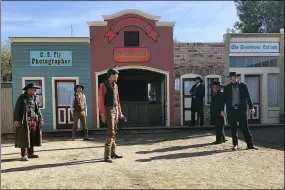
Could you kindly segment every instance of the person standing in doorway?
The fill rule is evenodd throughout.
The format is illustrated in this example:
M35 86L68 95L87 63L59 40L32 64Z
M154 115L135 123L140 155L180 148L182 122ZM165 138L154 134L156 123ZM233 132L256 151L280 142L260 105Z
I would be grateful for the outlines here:
M104 161L107 162L111 163L112 162L111 158L122 158L122 156L116 154L116 138L118 121L120 118L124 118L123 114L122 114L120 102L119 98L118 87L116 83L117 81L119 72L117 70L113 69L109 69L107 72L108 81L107 79L104 83L100 84L99 93L99 110L101 117L102 121L107 124L108 129L107 131L107 135L105 145L104 157Z
M221 87L220 82L216 81L214 81L212 85L211 104L211 108L212 120L215 127L216 133L216 141L212 143L216 144L220 144L226 142L224 130L224 118L221 114L221 112L223 109L224 104L223 103L223 89L221 89Z
M238 148L238 139L237 126L237 122L239 122L239 126L242 130L247 146L247 149L257 149L254 145L252 135L250 131L248 126L247 109L249 106L249 110L250 114L254 114L255 112L251 98L246 84L241 82L238 82L237 79L240 75L235 72L230 72L229 75L231 82L230 84L226 85L224 91L223 106L226 104L227 117L228 121L231 126L232 137L232 141L233 145L232 150L237 150ZM225 116L224 112L222 109L221 114L223 116Z
M13 116L14 124L16 128L15 133L15 148L21 148L21 161L28 161L28 158L39 158L39 156L34 154L34 146L41 146L42 142L42 132L41 128L43 124L43 118L37 102L35 92L36 94L36 89L41 89L33 83L29 83L23 89L25 92L18 97L14 110Z
M204 103L205 92L205 88L203 84L202 85L203 81L201 78L202 77L196 77L195 80L196 84L192 86L191 91L190 89L190 94L192 98L191 107L191 126L195 127L195 115L197 112L197 120L199 123L199 127L203 126L204 122Z
M84 86L80 85L76 85L76 86L74 89L75 94L74 95L72 98L71 103L71 108L73 119L72 138L73 142L75 140L77 125L79 120L80 120L82 128L83 128L84 137L83 140L89 140L88 133L88 129L86 123L87 113L87 109L86 96L82 93L84 89Z

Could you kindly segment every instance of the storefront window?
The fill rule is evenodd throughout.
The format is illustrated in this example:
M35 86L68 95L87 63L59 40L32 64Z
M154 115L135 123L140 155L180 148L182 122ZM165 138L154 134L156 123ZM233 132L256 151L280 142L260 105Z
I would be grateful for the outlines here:
M25 86L30 83L36 83L34 84L40 87L40 89L37 89L36 92L36 100L39 106L39 108L43 108L43 96L42 91L43 85L42 80L25 80Z
M139 47L139 31L125 31L124 34L124 46L127 47Z
M156 101L157 99L156 87L154 83L148 83L148 101Z
M207 98L207 104L211 104L211 100L212 88L212 83L215 81L219 81L219 78L207 78L207 96L206 94Z
M278 74L269 74L268 77L268 106L271 107L278 107Z
M277 61L277 57L267 56L230 56L229 58L230 64L229 62L230 68L238 68L255 67L278 67Z

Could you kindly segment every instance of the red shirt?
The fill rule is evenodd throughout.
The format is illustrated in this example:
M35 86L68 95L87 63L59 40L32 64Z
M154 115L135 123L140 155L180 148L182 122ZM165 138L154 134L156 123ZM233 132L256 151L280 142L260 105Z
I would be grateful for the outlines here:
M99 112L101 116L104 115L105 111L105 107L104 102L105 104L106 87L104 83L101 83L99 89L99 95L98 100ZM121 107L119 99L119 94L117 93L118 108L119 114L120 116L122 112L121 111ZM118 88L119 87L115 84L117 83L114 83L114 88Z

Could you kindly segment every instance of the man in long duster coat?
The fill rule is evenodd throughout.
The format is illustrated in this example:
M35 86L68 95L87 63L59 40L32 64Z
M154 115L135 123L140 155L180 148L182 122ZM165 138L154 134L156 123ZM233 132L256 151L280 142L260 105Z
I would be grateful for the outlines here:
M15 148L21 148L21 161L26 161L30 158L38 158L38 155L35 156L33 146L41 146L42 142L42 132L41 127L43 123L43 118L40 110L36 101L35 93L37 88L38 89L40 88L35 85L36 84L30 83L22 90L26 91L18 97L14 110L14 124L16 128L15 133Z

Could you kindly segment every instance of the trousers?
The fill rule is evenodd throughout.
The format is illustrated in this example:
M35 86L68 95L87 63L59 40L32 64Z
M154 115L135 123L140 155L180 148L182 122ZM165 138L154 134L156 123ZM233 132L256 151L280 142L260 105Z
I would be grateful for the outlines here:
M73 121L74 119L73 123L72 134L72 138L74 139L76 135L77 125L78 121L80 120L82 128L83 128L84 137L87 138L88 136L88 129L86 123L86 116L84 111L80 112L76 112L78 111L74 112L73 117Z
M225 140L224 124L224 119L222 115L221 117L220 111L217 111L217 113L215 113L211 116L213 116L212 120L215 128L216 134L216 142L224 142L226 139Z
M118 111L117 107L105 107L105 114L107 126L108 127L107 132L106 140L105 145L104 157L106 158L111 156L111 155L116 153L116 138L118 122Z
M30 155L34 154L34 149L33 145L34 141L33 143L33 138L31 138L34 134L35 135L37 128L37 123L35 118L29 118L29 121L27 122L29 129L30 135L29 133L30 137L30 146L29 148L21 148L21 155L22 157L28 155Z

